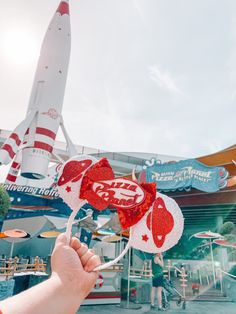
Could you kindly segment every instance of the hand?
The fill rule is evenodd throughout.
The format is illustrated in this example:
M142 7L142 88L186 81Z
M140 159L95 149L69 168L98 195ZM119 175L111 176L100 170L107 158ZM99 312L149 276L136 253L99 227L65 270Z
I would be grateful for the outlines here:
M155 263L161 265L159 266L164 267L164 263L162 255L159 253L160 254L156 254L154 258Z
M61 314L75 314L84 299L93 288L97 279L98 273L93 271L94 268L101 264L99 257L92 252L86 245L80 243L79 239L73 238L68 246L67 242L67 238L65 234L61 234L57 238L52 256L52 276L48 279L28 289L21 293L0 302L0 307L3 313L14 314L50 314L54 313Z
M77 297L81 302L89 293L95 285L96 281L98 277L98 272L93 272L94 268L101 264L99 256L95 255L92 250L89 250L86 244L82 244L77 238L73 237L70 242L70 246L67 245L67 238L65 234L61 234L57 238L53 252L51 261L52 269L52 277L57 276L61 281L67 291Z

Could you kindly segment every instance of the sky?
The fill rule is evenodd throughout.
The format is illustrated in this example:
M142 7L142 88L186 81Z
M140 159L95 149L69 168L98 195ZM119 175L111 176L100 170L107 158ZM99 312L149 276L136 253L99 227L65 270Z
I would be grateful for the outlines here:
M196 157L213 153L236 143L235 133L236 101L236 0L70 0L72 48L62 115L67 130L74 143L109 151L130 152L144 152L189 157ZM59 0L9 0L1 1L0 20L0 79L1 101L0 129L13 130L25 117L41 44L48 25L58 5ZM63 140L62 135L59 131L58 139Z

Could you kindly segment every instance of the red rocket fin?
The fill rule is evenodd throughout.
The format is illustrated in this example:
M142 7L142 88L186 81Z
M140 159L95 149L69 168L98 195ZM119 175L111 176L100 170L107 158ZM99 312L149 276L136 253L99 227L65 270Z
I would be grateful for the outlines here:
M3 145L0 150L0 163L4 164L8 164L15 156L15 155L19 149L20 144L21 144L26 133L36 114L36 111L32 111L14 130L8 138Z

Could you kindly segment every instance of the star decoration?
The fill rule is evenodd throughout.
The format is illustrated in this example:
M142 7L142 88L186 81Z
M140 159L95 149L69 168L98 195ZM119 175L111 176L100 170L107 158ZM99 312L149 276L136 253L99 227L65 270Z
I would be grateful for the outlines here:
M67 186L65 190L69 193L70 191L71 193L71 187L69 186Z
M148 242L147 241L149 240L149 236L148 238L147 234L143 235L142 236L142 241Z

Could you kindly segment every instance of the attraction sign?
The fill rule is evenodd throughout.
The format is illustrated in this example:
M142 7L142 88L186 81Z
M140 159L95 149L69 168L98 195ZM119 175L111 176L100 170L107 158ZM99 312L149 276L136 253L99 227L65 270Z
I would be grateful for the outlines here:
M226 187L228 174L224 167L210 167L205 165L194 159L190 159L184 160L178 162L161 164L153 162L142 171L140 177L140 181L156 182L158 190L161 191L188 190L192 188L192 187L202 191L209 192L215 192L222 188Z
M47 197L52 198L58 198L59 196L58 192L56 188L55 188L35 187L23 185L11 184L2 184L2 185L7 192L20 192L26 194L37 196Z

